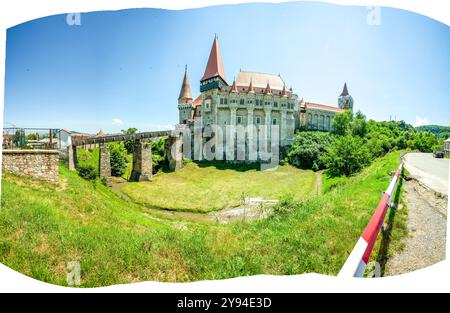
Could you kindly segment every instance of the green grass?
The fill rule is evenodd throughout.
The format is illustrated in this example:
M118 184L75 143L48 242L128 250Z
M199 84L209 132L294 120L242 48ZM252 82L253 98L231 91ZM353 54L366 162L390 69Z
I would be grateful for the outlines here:
M81 287L92 287L143 281L162 281L181 282L227 278L260 274L288 275L314 272L333 275L337 274L365 227L379 200L381 193L389 184L389 172L396 168L398 154L391 154L375 163L360 174L347 180L322 196L305 199L301 201L286 201L278 206L274 215L268 219L251 223L242 223L226 225L179 222L152 219L144 209L121 199L103 185L85 181L62 166L60 172L60 183L56 186L9 174L3 175L0 217L0 262L20 272L46 282L66 286L66 268L68 262L79 261L81 266ZM391 235L391 245L396 246L397 235Z
M99 148L95 148L91 150L85 149L77 149L78 164L80 166L92 165L98 174L99 166ZM132 170L132 163L133 157L131 154L127 155L127 166L124 173L121 177L127 180L130 178Z
M275 171L257 171L254 165L232 165L224 166L218 163L197 163L189 162L182 170L172 173L161 173L153 178L151 182L130 183L121 190L136 202L149 207L173 210L204 212L223 209L228 206L238 206L244 197L259 197L276 200L289 194L293 196L295 200L299 200L310 194L314 187L315 175L312 171L301 170L289 165L281 166Z

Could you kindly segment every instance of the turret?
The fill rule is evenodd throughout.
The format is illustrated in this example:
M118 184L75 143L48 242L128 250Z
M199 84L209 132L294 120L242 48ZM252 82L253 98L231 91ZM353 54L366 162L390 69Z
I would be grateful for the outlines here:
M194 108L190 85L187 71L187 67L186 65L183 81L178 100L179 118L179 124L185 124L193 118Z
M217 36L215 36L206 68L203 76L200 82L200 91L203 92L208 90L217 88L220 89L225 86L228 86L226 79L224 68L223 64Z
M353 107L354 101L351 95L349 94L347 84L345 83L343 90L338 99L338 105L340 109L349 110L351 110L353 113Z

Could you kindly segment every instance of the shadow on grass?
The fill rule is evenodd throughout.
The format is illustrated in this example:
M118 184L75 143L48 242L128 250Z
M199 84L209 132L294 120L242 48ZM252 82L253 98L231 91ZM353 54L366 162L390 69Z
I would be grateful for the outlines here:
M209 161L204 160L200 161L195 161L196 164L201 168L210 167L214 167L219 170L233 170L241 172L244 172L252 170L260 171L261 169L261 164L258 162L250 163L240 162L236 163L220 161Z
M397 213L401 192L403 185L404 180L403 175L405 170L403 169L394 197L391 202L391 205L389 211L389 215L387 223L387 227L381 231L382 237L380 248L378 252L378 256L377 261L380 265L381 271L381 278L385 275L386 264L388 260L388 254L391 241L392 232L394 227L394 224Z

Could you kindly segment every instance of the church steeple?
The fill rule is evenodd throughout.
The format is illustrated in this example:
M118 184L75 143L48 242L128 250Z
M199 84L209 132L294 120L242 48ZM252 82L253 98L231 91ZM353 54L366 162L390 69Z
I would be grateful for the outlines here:
M202 81L212 78L216 77L220 77L226 84L226 78L223 63L218 41L217 34L214 39L213 43L206 68L203 76L201 80Z
M348 90L347 83L345 83L343 90L338 99L338 104L339 108L345 110L349 110L353 111L353 107L354 101L352 97L349 93Z
M185 72L182 85L178 99L179 103L191 103L193 99L192 97L189 79L187 70L187 66L186 64L185 71Z
M340 96L343 97L348 96L349 94L348 90L347 83L345 83L343 90Z

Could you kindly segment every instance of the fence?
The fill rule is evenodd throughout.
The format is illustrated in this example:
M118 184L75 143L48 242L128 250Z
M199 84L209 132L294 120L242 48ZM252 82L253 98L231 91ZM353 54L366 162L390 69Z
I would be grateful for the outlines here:
M338 276L341 277L363 277L372 252L386 215L391 203L391 200L400 177L403 167L403 161L399 167L388 188L384 193L376 210L365 230L345 263Z
M59 149L61 145L60 133L59 129L39 128L18 128L15 127L11 128L3 128L3 141L2 146L4 150L11 149Z

